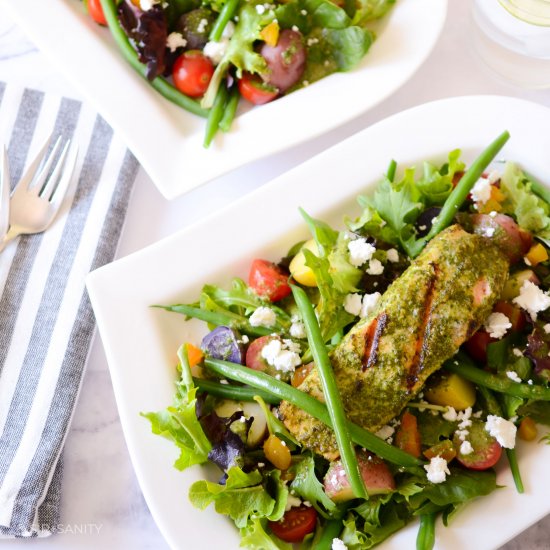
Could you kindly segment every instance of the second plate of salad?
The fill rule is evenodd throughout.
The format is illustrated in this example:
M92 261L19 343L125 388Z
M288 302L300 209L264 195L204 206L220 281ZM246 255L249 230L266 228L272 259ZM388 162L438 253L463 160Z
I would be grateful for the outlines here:
M421 517L423 548L430 547L432 513L442 515L449 527L436 523L436 548L463 548L474 538L478 548L495 548L550 511L544 492L549 447L539 440L549 431L540 425L536 437L525 418L544 420L531 393L547 398L544 359L538 352L545 341L547 301L545 267L547 205L524 183L531 178L543 183L549 168L543 131L550 117L545 108L503 97L474 97L440 101L413 109L381 122L278 179L215 216L152 247L91 274L88 285L112 372L119 408L132 458L153 515L172 546L206 548L212 545L282 548L296 536L317 544L334 520L340 522L328 547L367 548L380 541L384 548L414 548ZM315 305L348 420L377 434L374 439L352 425L348 434L359 447L355 460L322 424L328 416L303 399L295 401L291 391L319 397L322 385L330 416L337 410L318 366L324 362L314 328L316 316L303 305L309 300ZM277 405L260 436L254 435L245 409L228 406L213 395L227 396L236 383L256 384L261 375L271 380L259 393L262 407ZM487 377L475 380L476 364L490 363L501 389L516 386L528 395L490 401L496 386L485 392ZM172 418L195 440L193 446L180 439L178 447L150 433L151 420L155 432L174 437ZM194 386L211 391L209 401L196 408ZM371 498L356 498L362 486L353 477L354 460ZM188 360L205 370L193 373L207 382L187 377ZM428 376L445 361L446 378ZM150 306L179 304L179 314ZM217 431L207 419L228 419ZM463 183L476 166L479 172L466 188ZM302 291L287 287L287 271ZM181 377L174 409L165 409L174 401L175 383ZM521 495L515 464L517 458L524 490ZM421 438L409 437L416 421ZM455 387L457 371L468 382ZM378 378L376 372L383 365L388 377ZM472 334L487 334L485 342L473 339ZM408 345L402 338L422 334ZM482 153L496 137L498 146ZM360 406L359 395L368 400L368 407ZM187 321L181 313L203 319ZM422 141L414 129L423 126ZM299 523L303 531L288 534Z
M128 145L164 196L171 199L230 171L318 136L367 111L395 91L415 73L434 47L445 20L446 2L442 0L398 0L375 29L376 37L363 59L355 55L354 69L333 74L268 104L240 110L228 133L219 133L208 149L204 149L205 119L182 109L164 98L126 62L109 30L97 25L87 13L84 3L79 0L53 0L47 6L26 0L10 1L6 5L32 39L48 54L88 98L111 125L122 134ZM246 11L254 19L260 18L262 27L258 33L271 23L276 33L285 30L294 33L293 28L324 2L311 2L310 8L300 7L298 13L276 24L272 4L258 3L260 14L252 2ZM345 29L335 29L334 40L368 43L370 36L349 25L349 17L334 5L329 11L338 10ZM183 35L185 24L171 28L175 53L191 38ZM211 9L208 16L198 16L197 30L210 30L215 12ZM241 55L237 51L230 65L252 69L252 65L239 62ZM262 43L259 39L247 39L248 50ZM322 42L314 35L308 37L312 49ZM193 2L167 2L167 6L192 6ZM143 2L144 7L152 6L151 11L161 11L156 2ZM223 65L217 72L215 82L225 74ZM131 12L129 26L139 25ZM310 27L303 26L305 44ZM260 59L253 50L246 58ZM140 10L131 2L127 2L128 9ZM346 36L348 27L358 36ZM335 17L320 13L318 19ZM244 26L235 21L235 31ZM136 35L133 39L138 45L140 38ZM218 10L225 3L217 1ZM166 37L161 42L161 48L165 47ZM214 93L220 87L212 85ZM366 5L379 3L367 1Z

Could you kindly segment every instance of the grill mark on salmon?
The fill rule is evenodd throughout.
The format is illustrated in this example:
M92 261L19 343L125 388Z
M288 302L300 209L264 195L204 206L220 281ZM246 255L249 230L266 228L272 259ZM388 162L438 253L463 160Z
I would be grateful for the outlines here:
M418 381L418 374L424 367L424 363L431 329L432 309L436 284L440 275L440 269L436 262L431 262L432 275L428 282L424 303L418 317L420 321L418 337L416 343L415 353L407 370L406 383L410 391Z
M363 371L371 367L376 363L378 356L378 347L380 338L387 323L388 317L386 313L382 312L372 322L365 336L365 352L363 358Z

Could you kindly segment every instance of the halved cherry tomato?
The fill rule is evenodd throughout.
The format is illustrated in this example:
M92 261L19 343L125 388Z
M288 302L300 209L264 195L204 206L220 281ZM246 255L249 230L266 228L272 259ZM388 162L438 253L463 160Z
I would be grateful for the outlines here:
M190 50L185 52L177 58L173 66L172 75L175 86L183 93L191 97L201 97L207 89L214 72L214 67L212 62L200 50Z
M296 388L300 386L305 379L311 372L314 366L314 362L310 362L309 364L303 365L299 367L295 370L291 380L291 385Z
M87 0L87 5L88 11L93 20L97 23L106 27L107 23L103 10L100 0Z
M402 416L400 425L395 436L395 443L398 448L417 458L420 457L421 451L421 440L416 417L408 411L405 411Z
M521 309L513 304L509 302L503 301L498 301L495 305L493 309L495 312L499 312L504 314L509 320L512 325L510 330L513 332L521 332L525 327L527 320L525 312Z
M274 263L260 259L255 259L251 265L248 281L249 286L259 295L268 299L272 302L278 301L291 293L291 289L288 283L289 274L285 272Z
M473 448L473 452L466 454L462 454L460 450L462 442L455 433L453 440L454 446L458 451L456 457L459 462L468 469L477 470L485 470L494 466L500 458L502 453L502 447L495 438L488 433L485 429L485 424L479 420L474 419L471 426L468 429L468 434L467 439Z
M317 519L317 513L313 507L300 506L300 507L292 508L284 514L283 518L276 522L268 522L273 533L279 538L284 541L293 543L302 541L306 535L315 531Z
M277 338L275 335L265 335L253 340L247 348L245 362L246 366L254 370L261 371L265 371L269 366L266 360L261 355L262 350L268 343Z
M239 91L242 97L248 101L256 105L264 104L273 100L278 96L278 90L275 88L264 83L259 76L244 72L238 83Z
M465 342L464 347L470 356L477 361L483 364L487 362L487 344L497 341L493 338L484 329L480 329L470 337L470 339Z

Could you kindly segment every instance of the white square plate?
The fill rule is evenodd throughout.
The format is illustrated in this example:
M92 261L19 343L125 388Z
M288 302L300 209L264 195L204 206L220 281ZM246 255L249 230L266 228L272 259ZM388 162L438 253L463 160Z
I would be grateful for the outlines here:
M4 0L16 20L36 43L95 106L105 119L119 132L164 196L171 199L236 168L306 141L348 121L376 105L404 84L422 64L434 46L444 23L447 7L447 0L398 0L371 49L357 68L347 73L334 74L306 88L274 102L239 115L230 134L219 136L209 149L203 149L204 120L180 109L163 98L129 67L106 30L96 25L85 12L84 3L79 0Z
M87 283L109 364L123 428L136 472L151 511L168 542L176 549L239 548L238 530L212 509L201 512L191 506L186 497L189 485L206 474L200 466L181 473L171 467L178 453L171 443L151 434L148 422L138 415L140 411L157 411L172 403L177 348L184 341L199 342L204 330L203 324L148 306L195 301L204 282L227 285L233 275L245 277L251 260L256 257L278 260L298 239L307 238L307 231L297 209L300 205L312 215L342 228L343 214L360 214L354 198L377 182L393 157L404 168L426 159L442 162L449 151L460 146L468 162L506 128L512 135L499 157L516 160L542 181L550 182L550 110L531 103L506 97L478 96L442 100L417 107L382 121L312 159L209 218L158 243L90 274ZM550 485L550 445L520 444L518 451L521 470L526 487L525 495L516 494L510 474L504 467L497 480L506 487L473 503L459 514L449 528L438 527L436 548L458 550L475 546L476 550L496 548L550 511L548 492ZM415 523L388 540L381 548L394 549L414 548L417 527Z

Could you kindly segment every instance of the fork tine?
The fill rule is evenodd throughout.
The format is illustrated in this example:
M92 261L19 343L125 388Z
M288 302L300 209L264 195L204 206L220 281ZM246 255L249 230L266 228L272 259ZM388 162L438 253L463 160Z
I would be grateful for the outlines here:
M58 140L48 160L48 171L44 170L40 175L41 180L44 173L44 180L47 175L48 177L45 183L37 183L37 185L43 186L38 195L46 200L50 200L50 198L53 194L57 186L66 160L68 149L70 144L70 140L67 141L52 171L48 174L50 168L58 145L61 142Z
M78 148L74 146L71 153L67 158L62 175L58 184L54 191L50 201L52 205L56 210L60 207L72 181L78 154Z
M38 195L42 194L45 183L51 180L52 170L52 166L56 159L61 145L61 136L59 136L49 154L44 158L39 167L29 186L29 190L35 191Z
M25 173L19 181L13 190L14 194L18 189L27 190L35 175L37 170L41 163L46 153L48 147L50 143L52 135L49 135L42 147L32 162L27 169Z

